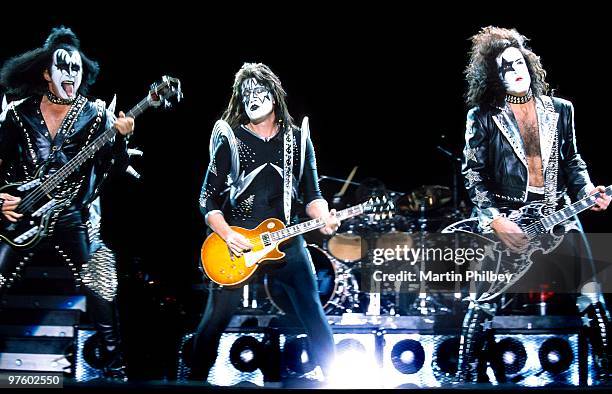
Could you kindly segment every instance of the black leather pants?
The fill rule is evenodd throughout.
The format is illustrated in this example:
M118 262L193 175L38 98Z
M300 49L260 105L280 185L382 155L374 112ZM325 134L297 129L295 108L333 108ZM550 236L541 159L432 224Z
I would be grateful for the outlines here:
M331 328L328 323L321 304L313 271L311 260L301 235L280 249L287 254L283 262L274 262L274 268L269 267L268 274L273 275L276 282L284 288L295 310L309 337L313 357L321 368L324 374L328 374L334 355L335 347ZM202 319L196 331L194 342L191 379L207 380L209 369L213 366L217 356L217 349L220 338L240 304L242 293L241 289L232 289L210 286L208 299Z
M64 261L73 274L77 285L87 297L88 310L101 339L102 347L110 358L119 353L120 339L118 328L115 302L110 302L93 293L87 286L80 286L79 273L83 264L89 260L89 243L87 227L82 221L81 215L76 211L61 218L55 227L53 236L44 239L34 248L22 251L14 249L6 243L0 243L0 276L6 280L0 286L0 298L10 284L17 279L24 266L33 258L51 258L55 255Z

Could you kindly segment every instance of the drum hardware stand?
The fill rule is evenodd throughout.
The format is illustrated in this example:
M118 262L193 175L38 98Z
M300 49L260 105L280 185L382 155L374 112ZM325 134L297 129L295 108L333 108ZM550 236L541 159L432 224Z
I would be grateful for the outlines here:
M418 304L414 308L419 311L421 315L428 315L430 310L428 303L428 299L424 280L421 280L419 287L419 297L414 301ZM426 228L427 220L425 217L425 205L420 203L419 208L419 217L418 221L419 225L419 245L424 251L425 245L424 239L426 232ZM425 259L422 257L419 266L420 273L425 271L426 267ZM433 310L433 306L431 309Z
M347 179L329 176L323 175L322 175L318 177L319 182L323 180L329 180L337 182L345 183L348 185L362 186L362 183L354 181ZM395 196L400 197L407 193L391 190L386 190L386 192L392 196Z
M333 197L333 204L336 205L340 204L342 198L346 192L347 189L350 183L352 183L352 180L359 166L355 166L350 173L347 179L345 180L343 185L339 192L336 193Z
M255 310L259 308L257 298L254 293L255 291L249 284L245 284L242 290L242 309L250 309Z
M366 312L366 316L380 316L381 312L381 291L380 282L374 282L374 290L372 287L372 282L370 282L370 287L371 288L367 289L368 293L368 306ZM366 241L368 245L368 252L366 258L371 262L373 261L371 257L372 251L375 245L376 238L369 230L366 237Z

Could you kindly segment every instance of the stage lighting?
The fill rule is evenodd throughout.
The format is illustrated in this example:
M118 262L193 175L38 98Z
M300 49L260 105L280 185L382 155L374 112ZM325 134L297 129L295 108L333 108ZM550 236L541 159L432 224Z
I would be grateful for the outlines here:
M457 369L458 337L447 335L419 334L411 332L404 333L400 330L394 331L390 330L383 335L383 351L382 376L384 387L390 388L407 387L438 387L451 382Z
M249 382L262 387L264 383L264 377L261 369L262 359L264 358L262 341L264 336L264 333L229 333L225 332L221 337L218 349L218 355L215 363L209 372L208 383L220 386L230 386L245 382Z
M419 342L411 339L405 339L395 344L391 351L391 361L396 370L403 374L413 374L419 371L423 366L425 359L425 353L423 348Z
M522 386L539 387L552 384L559 385L570 385L575 386L579 383L578 346L578 334L562 334L558 335L542 334L527 334L505 335L498 334L496 338L496 351L494 357L503 364L505 375L508 382L513 382Z
M94 330L78 330L77 335L77 352L75 356L75 380L78 382L85 382L94 379L99 378L103 376L102 368L104 364L104 361L101 356L100 343L99 337Z
M565 339L559 338L548 338L541 346L538 352L539 359L543 370L555 375L566 371L571 365L574 357L572 349L570 345Z
M344 389L353 388L373 388L380 387L380 368L377 361L377 356L376 335L372 332L365 332L361 333L334 333L334 340L336 344L336 356L328 378L328 388Z
M303 375L315 370L316 365L310 353L308 337L303 334L301 334L294 337L288 337L284 338L282 360L284 368L291 374Z
M507 376L514 376L520 372L525 366L527 359L527 352L522 342L515 338L507 337L498 342L496 346L497 355L504 367L504 370Z
M457 371L458 363L458 357L460 342L458 337L446 337L446 339L442 339L433 356L433 360L432 360L434 372L438 380L444 383L449 382L454 379L454 377Z

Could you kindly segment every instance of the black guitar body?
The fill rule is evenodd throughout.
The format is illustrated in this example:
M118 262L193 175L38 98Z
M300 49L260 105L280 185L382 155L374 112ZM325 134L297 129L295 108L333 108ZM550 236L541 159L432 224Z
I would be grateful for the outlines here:
M35 177L22 182L10 183L0 187L0 193L6 193L16 197L20 197L21 201L16 212L24 215L16 222L12 222L3 217L0 223L0 242L8 243L15 248L24 249L33 247L44 237L51 234L54 226L62 210L70 206L73 198L78 190L73 184L65 181L57 187L51 190L45 190L43 183L49 177L46 173L46 166L42 165L37 169Z

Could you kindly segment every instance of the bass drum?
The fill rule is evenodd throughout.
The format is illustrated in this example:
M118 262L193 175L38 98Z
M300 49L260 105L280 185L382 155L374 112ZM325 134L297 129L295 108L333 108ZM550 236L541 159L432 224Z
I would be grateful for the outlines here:
M367 250L365 247L364 241L361 236L356 234L352 231L341 233L337 233L327 241L327 249L329 253L339 260L346 263L354 263L364 258L367 254Z
M319 295L324 310L326 314L343 313L346 309L350 309L352 305L358 303L357 296L359 285L347 267L317 245L309 244L307 248L312 260L314 266ZM264 278L264 286L266 294L273 306L282 314L295 314L290 299L280 283L276 282L272 275L266 274Z

